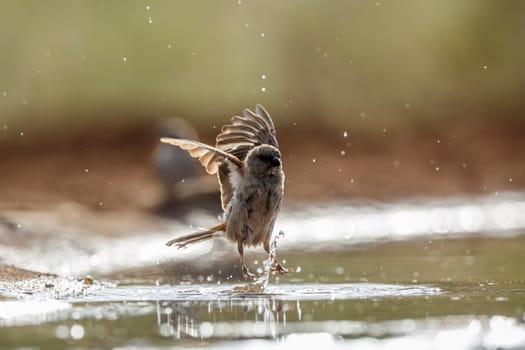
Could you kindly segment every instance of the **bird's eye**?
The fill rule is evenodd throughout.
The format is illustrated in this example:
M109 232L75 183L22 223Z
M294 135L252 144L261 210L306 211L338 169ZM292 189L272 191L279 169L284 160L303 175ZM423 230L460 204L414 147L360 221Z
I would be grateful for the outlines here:
M277 157L271 154L263 154L259 156L259 159L263 161L267 162L272 160L272 158Z
M280 166L281 164L280 158L278 155L270 154L263 154L259 156L259 158L260 160L271 165L272 166Z

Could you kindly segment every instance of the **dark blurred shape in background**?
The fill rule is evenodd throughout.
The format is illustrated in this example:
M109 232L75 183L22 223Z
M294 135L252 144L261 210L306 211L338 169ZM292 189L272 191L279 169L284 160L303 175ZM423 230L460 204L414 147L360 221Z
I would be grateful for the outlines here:
M195 177L201 174L198 164L192 159L188 152L184 151L177 147L175 147L159 142L156 146L153 155L153 161L158 175L162 182L165 189L165 193L168 194L168 202L173 197L177 197L181 195L176 191L176 185L186 179ZM186 121L179 118L174 117L160 121L155 138L167 137L180 138L198 140L197 134L194 128Z
M162 183L164 199L159 203L159 213L174 214L182 214L186 206L212 209L219 211L218 199L220 195L217 183L216 176L209 176L188 152L177 147L163 143L157 142L153 154L153 163L157 174ZM160 121L157 127L156 140L162 137L182 138L193 140L199 140L196 130L190 123L180 118L172 117Z

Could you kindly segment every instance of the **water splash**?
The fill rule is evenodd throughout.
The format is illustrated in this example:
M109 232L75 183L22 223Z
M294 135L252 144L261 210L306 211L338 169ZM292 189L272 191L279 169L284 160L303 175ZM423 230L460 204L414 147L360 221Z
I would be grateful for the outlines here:
M284 231L280 230L278 234L272 237L269 250L268 259L264 260L262 264L263 268L262 274L259 276L255 282L242 286L235 287L232 292L239 293L262 293L268 285L273 264L275 263L275 258L277 255L277 245L279 240L285 237Z
M74 303L83 302L90 302L94 303L139 301L143 302L160 300L164 301L219 302L245 302L266 299L272 301L284 301L295 302L299 300L319 301L328 300L351 300L369 298L407 297L439 295L444 291L437 287L422 285L386 284L374 283L345 283L339 284L332 283L328 284L282 284L270 285L265 288L263 293L237 293L233 285L164 285L158 286L144 285L102 286L95 288L90 288L83 294L69 296L61 300Z

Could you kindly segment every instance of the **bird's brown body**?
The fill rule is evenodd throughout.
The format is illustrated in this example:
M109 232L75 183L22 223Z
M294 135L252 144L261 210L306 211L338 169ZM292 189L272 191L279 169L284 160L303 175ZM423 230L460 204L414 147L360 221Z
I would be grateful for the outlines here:
M169 143L187 150L193 157L197 158L210 174L217 173L221 189L222 204L224 211L222 222L204 231L176 238L166 243L181 248L193 243L221 236L225 236L236 243L241 257L242 271L245 278L252 278L256 276L250 273L244 261L244 247L263 245L268 254L273 229L283 196L284 184L284 175L273 123L269 114L262 106L257 105L255 113L246 109L241 117L233 117L231 125L224 126L217 138L216 146L212 147L195 141L166 138L161 139L162 142ZM276 264L273 270L283 273L291 271L282 266L274 257L270 257Z

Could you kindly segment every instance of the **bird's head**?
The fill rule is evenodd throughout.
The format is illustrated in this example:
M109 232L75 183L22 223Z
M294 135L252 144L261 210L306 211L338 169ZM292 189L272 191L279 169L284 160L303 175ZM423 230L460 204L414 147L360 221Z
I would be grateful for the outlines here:
M255 176L259 176L262 177L267 176L276 175L280 174L282 170L281 155L279 149L274 146L265 144L266 145L262 145L254 147L247 155L245 162L249 172Z

